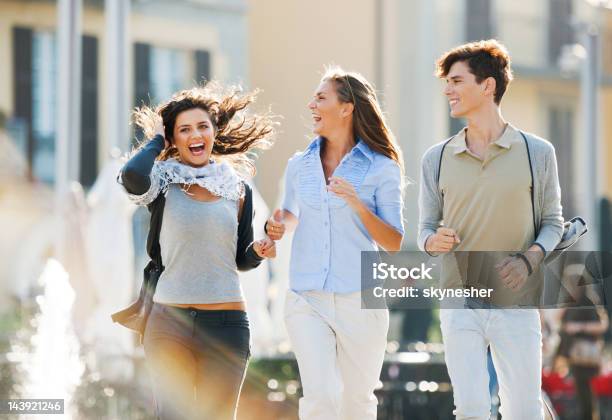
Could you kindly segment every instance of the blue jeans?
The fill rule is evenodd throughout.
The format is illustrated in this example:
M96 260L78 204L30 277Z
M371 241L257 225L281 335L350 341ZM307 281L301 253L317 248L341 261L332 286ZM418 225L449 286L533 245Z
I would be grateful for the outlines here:
M237 310L199 310L192 308L181 308L155 303L148 320L144 338L144 346L147 365L151 375L155 400L157 417L161 419L234 419L250 353L250 336L249 323L246 312Z

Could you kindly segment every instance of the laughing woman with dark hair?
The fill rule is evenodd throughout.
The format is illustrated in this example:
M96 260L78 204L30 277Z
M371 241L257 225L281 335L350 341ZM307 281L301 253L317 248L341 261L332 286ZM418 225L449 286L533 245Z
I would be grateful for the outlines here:
M204 87L179 92L155 110L145 107L135 110L134 118L150 140L130 159L122 170L120 180L134 203L147 206L163 195L165 199L159 242L164 269L159 278L153 299L154 303L144 335L146 361L151 373L158 418L169 419L234 419L249 355L250 334L244 299L237 272L257 267L263 258L276 256L274 242L269 239L253 242L251 193L243 178L254 173L254 166L248 155L254 150L268 147L274 124L266 115L246 116L243 111L254 101L254 94L242 94L236 90L227 90L216 84L209 84Z

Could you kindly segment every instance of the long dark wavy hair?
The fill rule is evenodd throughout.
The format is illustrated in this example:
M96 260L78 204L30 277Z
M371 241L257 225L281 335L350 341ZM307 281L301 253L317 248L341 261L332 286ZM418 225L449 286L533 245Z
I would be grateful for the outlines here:
M337 66L329 66L326 70L321 82L330 81L334 83L339 100L344 103L350 103L354 104L353 115L353 135L361 139L372 149L398 163L403 174L404 168L402 151L397 144L394 136L387 124L373 87L360 73L348 72Z
M255 151L267 149L272 145L276 128L275 116L270 113L249 115L246 111L248 106L254 102L258 91L243 93L240 87L225 87L219 83L213 81L200 86L178 92L173 95L171 99L154 108L147 106L142 106L133 110L133 122L144 131L145 138L150 139L155 135L155 127L161 117L164 125L165 138L172 144L174 130L177 117L181 112L196 108L201 109L208 113L214 126L215 138L211 156L223 158L233 165L235 169L244 175L254 176L256 172L254 161L256 155ZM159 155L158 160L165 160L171 158L178 158L178 151L174 146L166 149Z

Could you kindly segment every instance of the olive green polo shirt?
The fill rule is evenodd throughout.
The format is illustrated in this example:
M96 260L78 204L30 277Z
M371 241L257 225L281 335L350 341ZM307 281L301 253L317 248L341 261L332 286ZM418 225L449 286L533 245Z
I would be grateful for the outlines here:
M455 229L461 241L453 251L499 251L487 253L458 253L454 262L444 257L443 285L459 286L456 269L460 271L464 286L470 285L494 288L492 303L506 305L532 299L524 294L534 294L535 281L516 293L504 288L493 266L509 253L527 250L535 239L531 197L532 182L526 145L517 129L508 124L501 136L495 141L489 144L482 159L468 149L466 141L466 129L461 130L447 145L442 156L439 185L443 196L443 226Z

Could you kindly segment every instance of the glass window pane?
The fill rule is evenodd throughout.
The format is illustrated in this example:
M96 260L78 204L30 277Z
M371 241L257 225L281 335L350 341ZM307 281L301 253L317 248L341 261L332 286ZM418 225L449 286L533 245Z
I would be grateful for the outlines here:
M32 46L32 122L34 149L32 166L34 178L47 183L53 183L55 176L55 150L56 120L56 88L57 68L56 51L57 47L55 33L43 31L37 31L33 33Z

